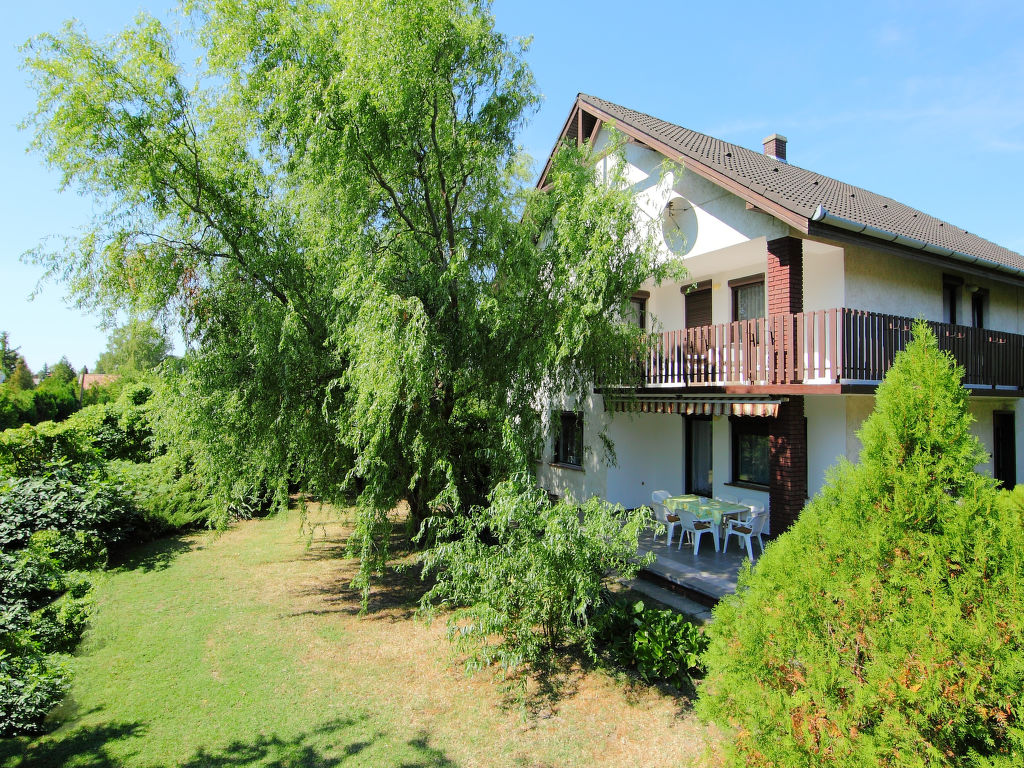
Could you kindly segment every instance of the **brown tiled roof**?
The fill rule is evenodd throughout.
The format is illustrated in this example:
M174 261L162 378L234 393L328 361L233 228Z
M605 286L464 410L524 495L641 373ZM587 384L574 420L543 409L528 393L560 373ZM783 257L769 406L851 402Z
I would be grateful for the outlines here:
M87 390L97 386L104 386L116 381L120 378L120 374L88 373L81 374L81 384L83 390Z
M753 151L586 94L579 94L579 100L602 111L624 125L632 128L677 151L684 160L689 159L708 167L766 200L808 221L821 220L825 223L856 231L864 227L869 228L866 234L883 235L887 233L913 241L900 243L920 248L924 244L930 252L950 251L980 260L997 269L1024 272L1024 256L889 198L789 164L759 152Z

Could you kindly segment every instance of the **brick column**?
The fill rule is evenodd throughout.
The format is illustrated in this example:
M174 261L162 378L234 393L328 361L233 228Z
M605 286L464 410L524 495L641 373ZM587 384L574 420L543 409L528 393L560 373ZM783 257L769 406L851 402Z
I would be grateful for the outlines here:
M777 416L771 420L769 443L770 447L770 468L769 497L771 534L776 535L787 529L797 518L804 505L808 492L806 422L804 411L804 398L800 396L789 396L788 401L781 404Z
M798 313L803 311L803 273L802 240L791 237L784 237L767 242L767 266L766 285L768 306L767 310L769 315L789 313Z
M781 406L770 428L770 473L769 498L771 533L780 534L794 522L802 509L807 495L807 458L806 425L803 396L791 396ZM766 284L769 315L799 313L803 311L803 271L802 240L791 237L784 237L767 242L767 265Z

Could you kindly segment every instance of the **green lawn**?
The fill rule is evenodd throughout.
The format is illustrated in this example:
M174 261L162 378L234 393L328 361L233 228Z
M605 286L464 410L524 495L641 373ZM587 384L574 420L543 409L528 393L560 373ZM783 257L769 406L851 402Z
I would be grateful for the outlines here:
M440 622L429 626L413 616L420 585L412 576L389 576L376 592L368 615L358 616L358 596L347 587L355 565L339 556L345 528L340 521L327 522L307 549L300 534L297 514L241 523L223 535L203 534L158 542L139 550L123 568L97 576L95 618L78 655L71 662L75 679L69 698L55 714L59 728L36 740L0 740L0 765L7 767L50 766L449 766L713 765L714 733L695 720L685 700L595 671L576 669L554 680L531 683L526 703L509 701L488 673L467 677L452 657Z

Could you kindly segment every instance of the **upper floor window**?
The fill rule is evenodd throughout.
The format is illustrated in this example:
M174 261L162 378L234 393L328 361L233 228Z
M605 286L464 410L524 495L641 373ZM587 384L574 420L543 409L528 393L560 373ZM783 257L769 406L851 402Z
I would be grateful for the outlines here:
M943 277L943 312L942 321L951 324L957 324L959 315L960 296L963 283L962 279L947 275Z
M647 305L648 295L646 292L639 292L630 299L630 307L628 320L630 324L637 325L640 329L645 330L646 326Z
M987 291L973 286L971 297L971 325L977 328L984 328L986 317Z
M734 321L738 321L766 317L764 274L728 281L732 290L733 308L732 316Z
M578 467L582 466L583 448L583 418L582 413L563 411L554 415L554 442L553 459L555 463Z

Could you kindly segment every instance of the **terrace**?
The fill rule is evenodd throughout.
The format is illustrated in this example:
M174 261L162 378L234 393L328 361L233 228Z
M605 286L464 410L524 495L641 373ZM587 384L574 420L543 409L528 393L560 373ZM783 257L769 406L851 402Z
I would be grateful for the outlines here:
M731 392L842 392L874 387L881 381L897 353L905 348L912 335L913 318L845 308L776 315L770 317L660 332L643 365L644 388L650 390L680 389ZM929 322L941 349L950 352L965 370L964 384L976 390L988 389L995 393L1024 395L1024 335L968 326Z

